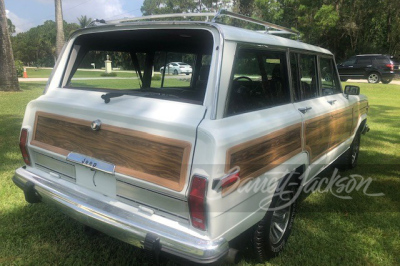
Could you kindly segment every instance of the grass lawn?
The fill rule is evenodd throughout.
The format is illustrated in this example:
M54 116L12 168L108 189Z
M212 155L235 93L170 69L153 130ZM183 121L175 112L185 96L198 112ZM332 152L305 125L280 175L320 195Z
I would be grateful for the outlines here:
M361 150L358 167L351 171L341 173L342 177L357 173L365 178L372 177L373 181L368 189L368 193L384 193L384 197L367 197L361 191L354 191L349 195L354 199L350 200L340 199L329 193L313 193L299 204L296 218L291 237L284 252L278 257L269 261L266 265L395 265L400 265L400 153L400 85L377 85L360 83L361 92L369 97L370 107L368 123L372 131L362 137ZM0 92L0 265L52 265L56 264L69 265L73 264L84 265L91 264L95 265L110 264L122 265L133 264L148 264L143 252L124 243L104 235L89 236L84 234L82 225L69 218L52 207L44 204L31 205L25 202L22 191L10 181L15 169L24 164L18 146L19 132L26 105L29 101L41 95L46 83L28 83L20 83L23 92L14 93ZM239 265L253 265L255 262L249 250L245 248L243 261Z

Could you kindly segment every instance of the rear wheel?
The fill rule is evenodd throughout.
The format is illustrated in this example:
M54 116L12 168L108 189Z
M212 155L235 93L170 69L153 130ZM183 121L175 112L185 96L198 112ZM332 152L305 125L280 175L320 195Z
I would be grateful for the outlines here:
M175 69L173 73L174 75L178 75L178 71Z
M276 256L282 251L290 235L294 220L296 207L295 194L295 190L284 189L284 192L275 195L267 212L263 219L257 224L253 236L253 243L257 258L261 262Z
M373 72L369 74L368 77L368 82L374 84L379 83L381 78L380 79L380 74L376 72Z
M343 82L345 82L349 79L345 78L341 78L339 79Z
M388 84L393 80L391 78L387 79L383 79L382 77L382 83L384 84Z

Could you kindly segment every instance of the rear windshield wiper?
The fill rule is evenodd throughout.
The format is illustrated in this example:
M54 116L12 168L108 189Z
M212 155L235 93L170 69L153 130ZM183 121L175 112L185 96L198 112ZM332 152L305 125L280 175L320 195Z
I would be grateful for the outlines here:
M104 93L101 97L107 105L107 103L109 103L111 98L114 98L119 97L125 95L138 95L144 93L139 91L137 92L112 92L105 94Z
M111 98L114 98L119 97L125 95L140 95L146 97L160 98L164 97L175 98L180 98L180 97L176 95L170 94L164 92L149 90L137 90L139 91L129 92L112 92L105 94L104 93L101 97L107 105L107 103L109 103Z

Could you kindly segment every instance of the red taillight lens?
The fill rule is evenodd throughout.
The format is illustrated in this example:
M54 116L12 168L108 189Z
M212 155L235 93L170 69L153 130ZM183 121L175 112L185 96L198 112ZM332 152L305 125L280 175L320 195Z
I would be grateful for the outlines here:
M206 210L205 206L206 201L205 197L207 186L207 179L198 176L194 176L192 180L191 185L189 196L189 205L190 215L191 221L193 226L202 230L206 230Z
M20 138L20 142L19 144L20 148L24 161L26 165L31 165L30 158L27 148L28 136L28 130L26 129L22 129L21 132Z
M386 67L390 68L391 71L395 70L394 69L394 64L386 64Z

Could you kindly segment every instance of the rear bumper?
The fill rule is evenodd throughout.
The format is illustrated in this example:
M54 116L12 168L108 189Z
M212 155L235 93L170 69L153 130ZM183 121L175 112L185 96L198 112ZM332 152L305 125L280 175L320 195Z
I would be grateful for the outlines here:
M392 79L396 77L396 74L393 72L383 72L382 74L381 72L381 77L385 79Z
M155 253L163 252L197 263L213 263L224 259L228 252L229 246L227 241L222 238L215 240L211 240L171 220L165 221L166 219L162 217L157 220L147 214L140 213L137 209L113 199L100 195L96 198L90 197L80 188L74 189L61 185L57 182L37 175L30 172L23 168L17 169L13 180L16 185L23 190L27 201L32 203L40 201L54 204L63 212L82 223L94 228L111 236L138 247L147 249L152 248L156 248ZM153 243L148 243L148 241L153 241Z

